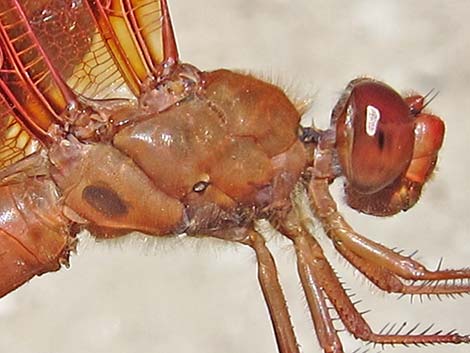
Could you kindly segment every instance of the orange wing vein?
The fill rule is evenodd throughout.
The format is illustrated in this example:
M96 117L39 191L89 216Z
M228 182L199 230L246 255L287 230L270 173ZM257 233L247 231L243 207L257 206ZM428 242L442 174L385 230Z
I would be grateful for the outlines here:
M0 137L0 166L8 165L33 152L37 148L36 139L46 144L52 141L47 133L50 123L62 123L61 114L69 104L73 104L75 97L68 87L61 79L49 60L33 31L22 6L15 0L1 0L0 5Z
M4 167L30 154L39 148L39 142L48 143L47 131L51 123L61 124L63 111L75 103L76 94L92 99L135 98L139 96L147 79L158 79L159 68L162 64L178 61L178 55L167 7L166 0L0 0L0 167Z
M168 60L178 61L178 56L167 5L165 0L84 0L79 2L72 0L39 0L40 6L37 0L22 0L30 10L28 15L33 29L45 51L49 54L51 61L74 92L93 99L123 98L137 98L141 93L142 86L147 78L158 76L158 66Z
M154 77L157 72L158 65L170 57L177 61L176 46L171 28L166 1L148 0L101 0L95 1L89 0L88 4L93 14L107 47L112 54L127 83L134 94L138 96L145 80L149 77ZM171 50L167 49L175 47Z

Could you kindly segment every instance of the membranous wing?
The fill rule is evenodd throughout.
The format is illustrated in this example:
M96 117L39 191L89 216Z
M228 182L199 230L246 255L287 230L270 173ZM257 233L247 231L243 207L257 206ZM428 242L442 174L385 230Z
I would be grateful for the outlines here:
M0 97L1 100L0 105L0 168L5 167L29 155L38 150L39 144L37 140L31 137L30 133L23 128L21 124L17 121L17 117L12 107L10 107L8 102L4 100L4 97Z
M50 57L53 64L59 71L73 91L89 98L101 99L114 98L129 98L140 95L142 83L156 72L156 67L163 61L162 16L159 0L50 0L41 8L37 8L35 0L25 1L26 7L30 9L28 16L41 45Z
M41 144L47 142L47 130L52 123L62 124L65 112L74 106L80 95L92 99L134 98L139 96L146 79L158 76L158 67L165 58L164 27L165 18L162 14L166 9L166 2L155 0L0 0L0 167L8 165L37 150Z
M51 63L33 31L23 7L16 0L1 0L0 5L0 167L9 165L35 151L39 146L36 140L47 143L49 139L46 132L51 124L61 121L61 115L69 103L73 101L73 96L68 88L58 76L57 71L53 69ZM41 1L35 4L40 5Z

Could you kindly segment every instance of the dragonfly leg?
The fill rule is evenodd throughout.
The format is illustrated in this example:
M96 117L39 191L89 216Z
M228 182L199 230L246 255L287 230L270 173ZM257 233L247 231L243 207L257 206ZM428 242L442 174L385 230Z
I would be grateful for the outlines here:
M432 334L425 332L413 334L414 329L404 334L399 334L403 327L394 333L375 333L354 306L324 255L320 246L314 238L300 227L286 227L284 231L294 242L297 258L299 272L320 342L326 353L341 353L342 349L325 305L325 298L329 299L347 330L355 337L365 341L381 344L405 344L462 343L470 343L470 337L453 333L445 334L438 333Z
M327 181L322 179L313 179L307 187L312 208L335 247L346 259L378 287L386 291L407 294L451 295L470 292L470 269L442 270L430 271L421 264L410 257L404 256L355 232L339 213L335 202L330 195ZM407 283L402 280L408 280L412 283Z
M282 227L282 232L294 242L297 259L297 267L299 275L312 318L319 343L325 353L344 353L343 348L332 319L330 315L330 309L327 300L328 298L322 283L318 277L323 275L322 267L329 266L325 259L321 250L316 242L310 235L305 233L301 227L293 227ZM311 242L315 243L313 252L309 246ZM333 280L337 279L333 273ZM318 260L323 262L321 265Z
M274 259L270 251L265 244L265 240L262 235L252 229L240 228L233 228L235 229L216 232L212 232L210 236L225 240L237 242L248 246L255 250L258 268L258 278L270 316L276 339L279 353L300 353L299 346L292 325L285 297L278 277L278 273Z
M299 353L299 348L290 318L285 298L279 281L278 274L274 260L269 250L266 246L264 238L258 233L252 230L249 230L246 238L240 242L249 246L255 251L258 265L258 279L266 302L268 307L275 334L278 347L280 353Z

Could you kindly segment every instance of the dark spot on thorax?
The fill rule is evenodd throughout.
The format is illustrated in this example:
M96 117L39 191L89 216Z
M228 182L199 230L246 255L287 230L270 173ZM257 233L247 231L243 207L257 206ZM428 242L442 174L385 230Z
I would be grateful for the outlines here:
M120 216L124 215L128 212L128 208L124 201L121 199L115 191L105 186L89 185L83 189L82 194L82 198L92 207L97 211L109 217Z

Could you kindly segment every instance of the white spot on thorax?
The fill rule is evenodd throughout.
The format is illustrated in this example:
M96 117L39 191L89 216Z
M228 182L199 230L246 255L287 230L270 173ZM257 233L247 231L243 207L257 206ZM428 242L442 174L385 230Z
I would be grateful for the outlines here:
M149 144L153 144L154 142L152 135L146 132L138 132L140 133L136 133L134 136L136 139L144 142ZM165 138L162 139L165 140Z
M374 136L377 130L378 124L380 120L381 116L380 110L371 105L368 105L366 109L366 133L370 136Z

